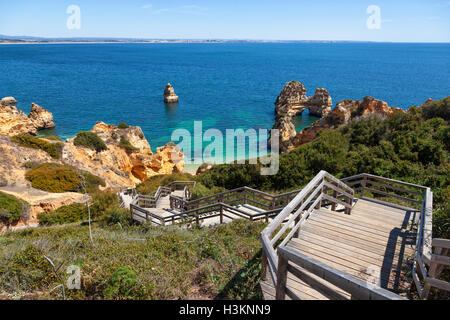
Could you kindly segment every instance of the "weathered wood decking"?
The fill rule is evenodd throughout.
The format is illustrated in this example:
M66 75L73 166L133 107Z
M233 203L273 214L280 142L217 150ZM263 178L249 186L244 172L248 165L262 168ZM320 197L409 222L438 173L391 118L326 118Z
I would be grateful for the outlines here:
M292 238L286 246L329 266L360 279L397 293L403 293L408 291L412 279L404 278L404 271L411 270L413 257L416 234L411 228L411 224L419 217L417 210L398 207L394 205L386 204L367 199L358 199L355 204L350 215L344 213L323 208L314 211L301 227L297 238ZM287 288L291 290L299 297L306 300L348 299L351 295L304 270L302 271L318 282L311 285L288 273ZM275 299L275 288L272 280L268 279L260 283L265 299ZM322 289L318 283L324 285Z

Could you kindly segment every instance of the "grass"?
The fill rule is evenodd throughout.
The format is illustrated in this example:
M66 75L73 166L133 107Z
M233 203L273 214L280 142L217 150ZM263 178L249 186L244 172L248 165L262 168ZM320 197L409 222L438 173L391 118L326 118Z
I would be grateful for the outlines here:
M231 223L209 228L182 229L176 226L154 227L148 225L124 227L117 224L112 226L93 225L94 244L90 244L88 227L83 225L71 225L44 227L8 233L0 237L0 291L9 294L25 293L38 294L40 298L61 299L60 292L49 290L59 283L53 276L43 259L43 255L49 256L57 265L64 263L61 274L67 279L70 275L66 275L65 270L70 265L80 266L82 277L80 290L65 290L70 299L176 299L199 298L248 299L262 298L259 287L260 271L260 249L259 234L265 225L244 220L237 220Z
M22 217L27 215L29 210L29 204L26 202L6 193L0 192L0 221L8 225L18 220Z
M52 158L57 159L61 158L61 156L63 145L62 143L51 143L42 139L33 136L29 134L21 134L14 136L10 139L21 146L35 149L39 149L44 151L48 153Z
M30 181L33 188L55 193L70 192L77 192L84 193L81 186L83 180L82 177L85 179L87 192L92 192L98 189L98 186L105 186L104 180L87 172L79 170L71 166L52 163L45 163L38 165L31 165L31 169L25 174L25 178Z
M97 134L92 132L87 131L83 131L79 133L78 133L75 139L74 140L74 145L88 148L96 150L98 152L100 152L108 149L106 145Z

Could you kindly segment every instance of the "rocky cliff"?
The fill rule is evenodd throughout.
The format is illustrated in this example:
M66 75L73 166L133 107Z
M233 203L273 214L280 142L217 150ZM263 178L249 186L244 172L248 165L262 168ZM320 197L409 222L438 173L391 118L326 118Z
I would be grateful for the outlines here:
M18 134L29 133L34 135L39 130L48 128L52 128L55 126L53 122L53 115L42 107L36 104L32 103L32 108L30 113L28 116L22 111L16 108L17 100L12 97L6 97L1 99L0 104L0 134L12 136Z
M24 178L30 164L52 163L67 164L100 177L105 181L107 187L129 187L141 182L154 175L181 172L184 168L183 154L173 143L169 143L153 152L140 127L128 127L124 128L99 122L91 129L106 145L106 150L99 151L74 144L75 137L69 139L65 142L45 140L50 143L60 143L62 152L60 159L52 158L46 151L21 146L11 140L11 136L25 133L36 134L38 129L55 127L52 114L37 104L33 104L29 115L16 108L17 101L13 97L2 98L0 105L0 190L11 194L31 204L30 218L18 222L13 226L18 227L23 225L36 223L36 215L41 212L54 210L63 205L83 201L83 195L69 192L56 194L33 189L29 181Z
M106 124L102 122L98 122L91 131L97 134L105 143L107 147L106 151L96 152L95 150L74 145L74 138L68 139L64 146L63 151L62 160L69 164L90 172L105 179L108 186L132 186L143 181L149 177L159 174L169 174L175 172L180 172L184 169L183 153L179 152L174 144L169 143L162 147L158 148L154 154L140 127L132 127L121 129L114 125ZM124 147L122 141L127 140L132 148Z
M358 100L345 100L338 102L333 110L331 110L332 100L327 90L323 88L317 88L314 96L307 98L306 93L306 89L302 83L295 81L291 81L285 85L275 103L276 120L273 129L280 129L280 152L287 152L300 145L312 141L316 136L317 132L324 129L332 129L348 123L353 119L375 114L382 117L386 117L396 111L407 112L402 109L388 106L386 102L370 97L364 97L362 102ZM308 127L297 133L293 121L293 117L302 113L305 109L309 109L310 114L321 118L315 122L309 127Z

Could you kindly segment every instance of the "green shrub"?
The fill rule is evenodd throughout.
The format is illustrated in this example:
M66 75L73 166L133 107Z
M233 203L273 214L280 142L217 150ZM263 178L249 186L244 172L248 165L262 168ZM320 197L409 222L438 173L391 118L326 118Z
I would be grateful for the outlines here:
M123 122L119 122L118 127L120 129L125 129L129 128L129 125Z
M109 284L104 291L104 295L106 299L112 299L116 300L119 299L134 299L133 293L136 289L137 281L136 273L128 266L124 266L117 269L113 274L110 279Z
M24 217L28 214L29 210L29 204L26 202L6 193L0 192L0 221L8 225L18 220L22 217Z
M450 121L450 96L441 100L433 101L426 104L421 108L420 107L423 116L425 119L429 119L437 117L439 117L447 121Z
M121 226L125 226L130 225L130 211L126 209L115 206L117 207L112 207L107 209L105 214L103 218L103 222L107 225L111 225L120 224Z
M136 187L137 192L141 194L150 194L156 191L159 186L163 186L168 184L174 181L190 181L194 180L194 176L188 173L173 173L175 174L166 175L162 174L153 176L141 183Z
M12 141L20 145L20 146L42 150L48 153L52 158L59 159L61 156L63 145L62 143L51 143L42 139L37 138L29 134L20 134L15 136L11 137L11 141Z
M69 192L67 191L84 193L81 187L83 181L82 177L84 177L86 184L86 192L92 192L97 190L99 185L105 186L105 183L102 179L87 172L79 170L71 166L52 163L45 163L33 167L25 174L25 178L31 182L33 188L56 193Z
M139 150L139 149L133 146L126 138L122 136L120 140L120 141L119 145L127 150L132 151Z
M49 225L70 223L85 220L88 218L88 212L86 206L83 204L75 203L67 206L63 206L54 211L50 212L44 212L40 213L37 217L39 221L40 225Z
M105 216L109 210L118 208L119 204L119 200L117 194L111 191L107 190L108 191L97 191L92 194L91 207L91 214L93 219L102 220Z
M88 148L96 150L98 152L102 151L107 150L107 146L106 145L96 133L88 131L83 131L79 133L78 133L75 139L74 140L74 145Z
M212 186L214 187L209 188L200 183L197 183L195 187L191 189L191 200L193 200L209 196L214 194L219 193L226 191L226 189L222 187Z

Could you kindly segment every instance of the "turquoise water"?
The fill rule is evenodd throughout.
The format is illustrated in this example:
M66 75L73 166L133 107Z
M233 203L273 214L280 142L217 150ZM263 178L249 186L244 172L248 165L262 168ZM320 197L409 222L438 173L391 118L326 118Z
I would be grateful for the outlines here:
M274 122L274 101L286 82L294 79L304 83L310 96L320 86L328 89L335 103L343 99L360 99L370 95L402 108L421 104L429 97L436 99L449 95L450 81L450 44L330 43L313 44L309 43L256 44L64 44L42 45L0 45L0 96L14 96L19 102L18 107L28 113L32 101L42 105L53 113L56 125L56 133L64 138L72 136L81 130L88 130L99 120L109 123L125 122L129 124L141 126L153 149L168 142L174 129L185 128L192 131L194 120L203 120L203 129L216 128L223 131L228 128L271 128ZM175 106L166 106L163 102L163 88L170 81L181 101ZM299 130L312 122L316 118L307 117L296 124Z

